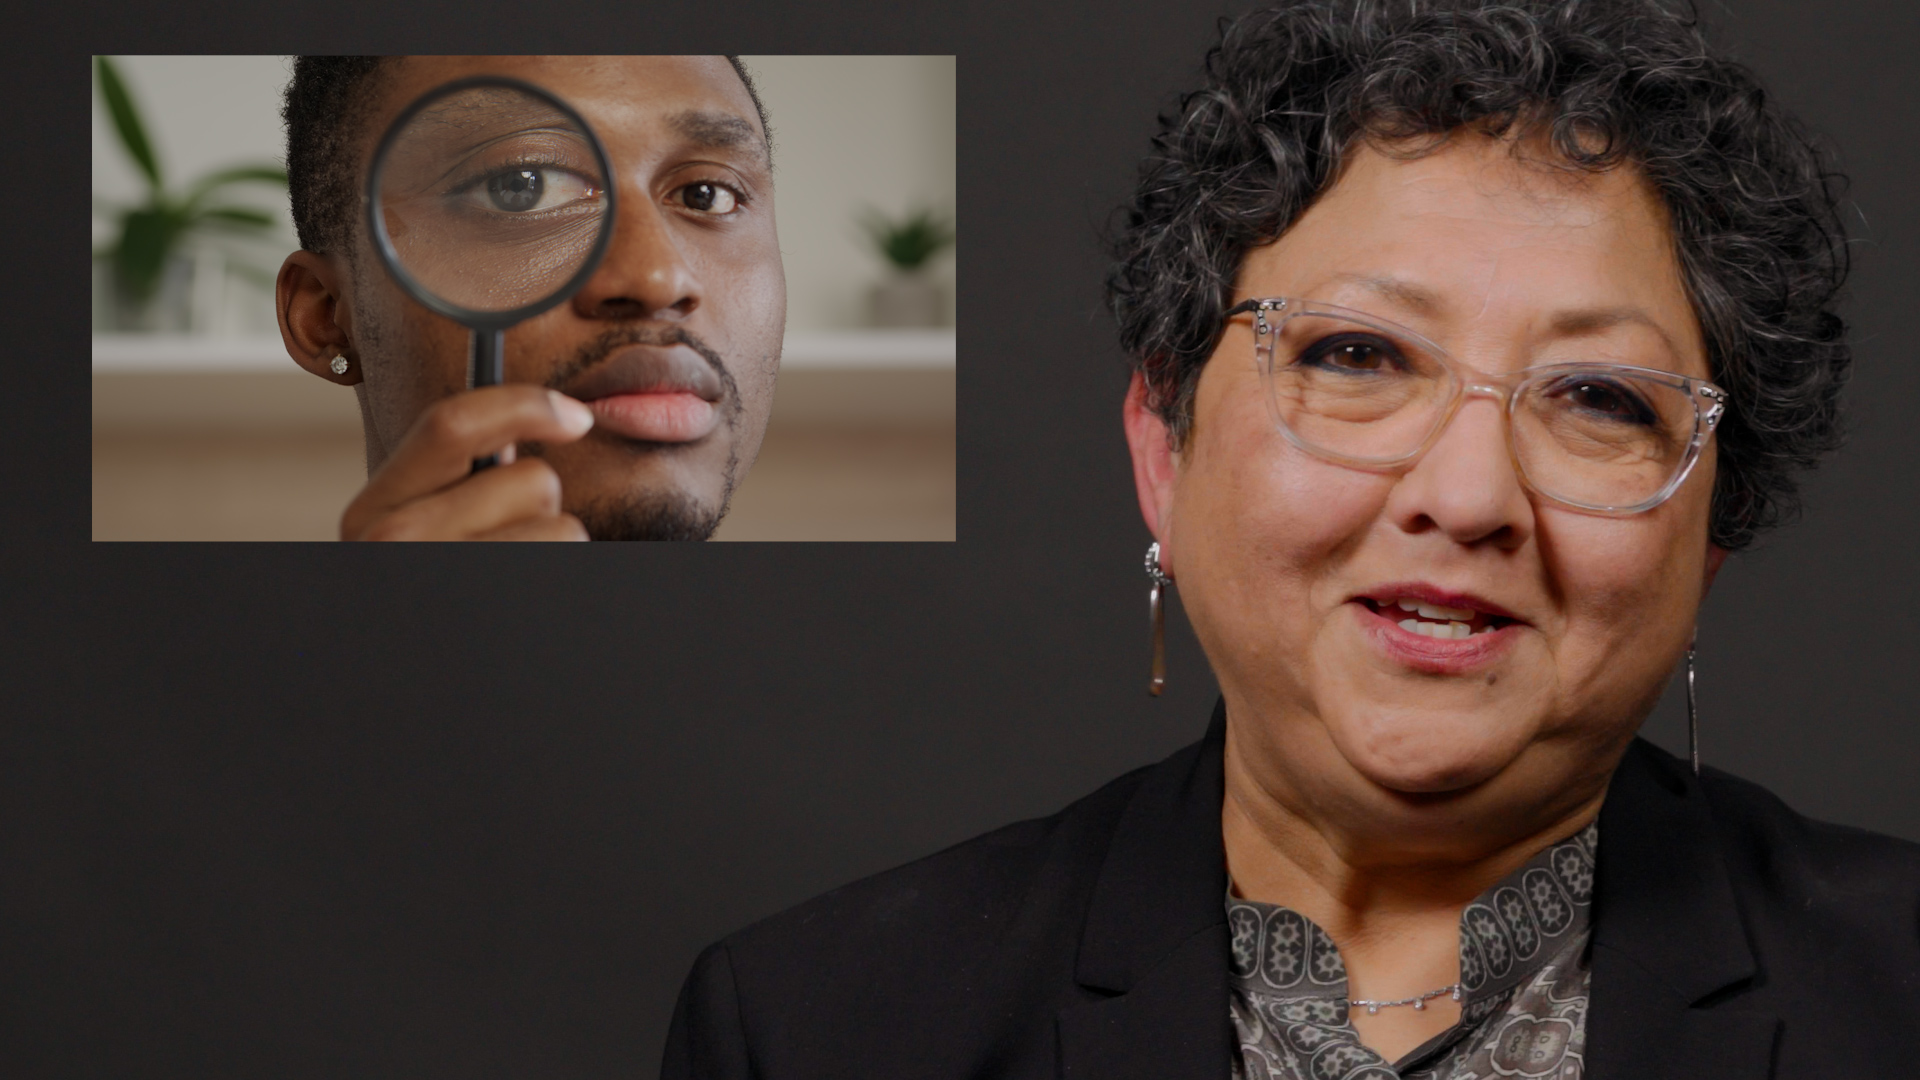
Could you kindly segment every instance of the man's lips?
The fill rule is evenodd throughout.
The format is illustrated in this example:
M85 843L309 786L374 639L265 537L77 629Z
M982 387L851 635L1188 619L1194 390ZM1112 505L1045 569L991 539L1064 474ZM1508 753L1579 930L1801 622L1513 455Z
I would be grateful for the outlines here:
M721 379L702 357L686 346L629 345L564 385L561 391L587 403L594 413L597 427L636 440L655 442L690 442L710 434L720 419L718 404L725 393Z

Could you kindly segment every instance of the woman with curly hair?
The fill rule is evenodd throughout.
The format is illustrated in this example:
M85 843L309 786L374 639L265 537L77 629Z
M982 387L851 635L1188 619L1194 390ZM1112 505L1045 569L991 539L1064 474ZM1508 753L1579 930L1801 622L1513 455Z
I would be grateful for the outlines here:
M682 995L667 1052L667 1076L1239 1076L1295 1080L1902 1075L1920 1058L1920 847L1801 818L1763 790L1635 738L1677 665L1691 665L1695 616L1723 560L1794 510L1795 474L1837 443L1836 403L1850 356L1834 300L1847 271L1836 175L1745 69L1709 49L1693 21L1650 0L1305 0L1226 23L1203 85L1163 119L1120 236L1107 294L1135 372L1124 407L1157 620L1162 590L1176 586L1223 693L1205 739L1066 808L835 892L735 934L702 955Z

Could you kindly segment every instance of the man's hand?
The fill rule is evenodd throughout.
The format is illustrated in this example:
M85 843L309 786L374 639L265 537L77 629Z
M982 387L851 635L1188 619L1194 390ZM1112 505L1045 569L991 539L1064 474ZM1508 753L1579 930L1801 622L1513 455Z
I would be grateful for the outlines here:
M565 443L581 438L593 425L592 411L576 400L535 386L511 383L454 395L428 408L348 507L341 521L342 540L588 540L582 522L561 510L561 484L555 471L540 458L514 459L517 442ZM471 474L473 459L499 453L499 466Z

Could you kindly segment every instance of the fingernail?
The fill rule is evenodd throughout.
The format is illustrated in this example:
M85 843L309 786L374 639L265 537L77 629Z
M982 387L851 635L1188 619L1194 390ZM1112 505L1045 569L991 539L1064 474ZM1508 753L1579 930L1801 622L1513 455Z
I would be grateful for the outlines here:
M590 409L583 403L552 390L548 390L552 407L556 417L568 432L575 435L583 434L593 426L594 418Z

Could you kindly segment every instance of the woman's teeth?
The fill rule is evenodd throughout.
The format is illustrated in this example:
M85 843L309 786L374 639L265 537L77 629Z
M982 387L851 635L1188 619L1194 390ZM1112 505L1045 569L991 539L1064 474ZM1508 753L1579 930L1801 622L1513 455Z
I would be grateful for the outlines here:
M1472 619L1475 612L1471 609L1458 609L1404 599L1395 602L1402 611L1415 612L1428 619L1438 619L1464 622Z
M1414 619L1405 619L1398 623L1399 627L1410 632L1440 639L1463 639L1478 633L1488 633L1492 626L1483 627L1480 631L1473 631L1466 622L1452 621L1442 623L1422 621Z
M1461 639L1493 630L1492 622L1488 620L1477 630L1470 625L1476 614L1472 609L1459 609L1401 598L1393 603L1402 611L1418 614L1422 619L1409 618L1399 621L1398 625L1404 630L1438 639Z

